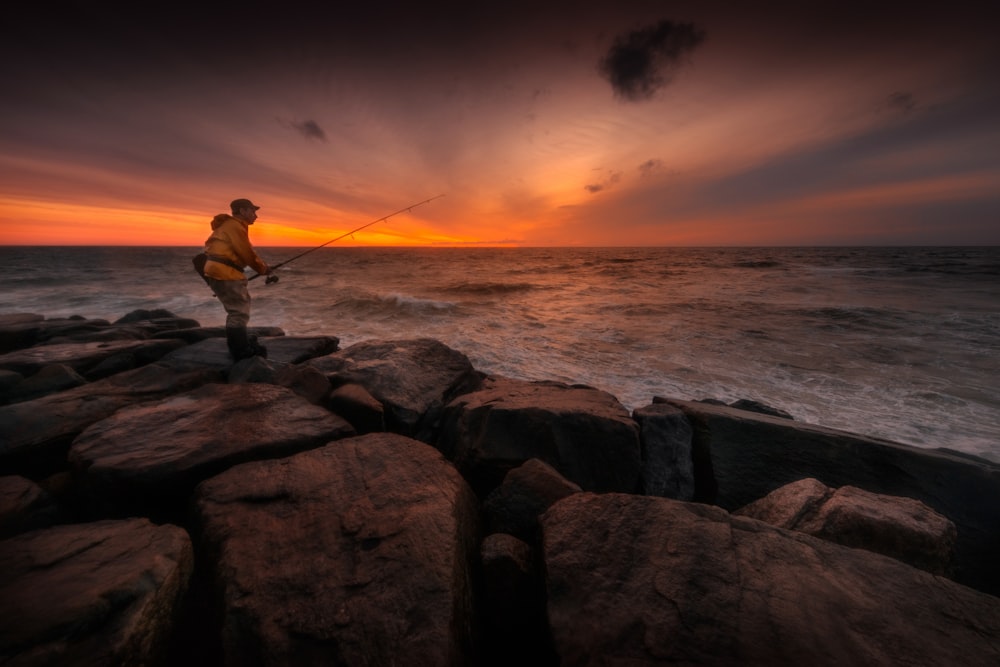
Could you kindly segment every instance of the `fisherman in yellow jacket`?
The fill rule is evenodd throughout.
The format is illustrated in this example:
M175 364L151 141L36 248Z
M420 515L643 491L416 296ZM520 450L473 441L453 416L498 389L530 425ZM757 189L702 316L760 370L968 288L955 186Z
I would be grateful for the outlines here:
M231 215L222 213L215 216L211 223L212 233L206 241L205 252L207 259L204 266L204 277L227 311L226 328L227 344L231 355L235 361L254 356L267 356L266 349L258 343L255 336L248 336L247 329L250 317L251 300L248 288L248 280L242 271L247 265L260 274L268 274L270 270L267 264L259 257L250 243L248 229L257 218L257 207L250 200L241 198L230 202Z

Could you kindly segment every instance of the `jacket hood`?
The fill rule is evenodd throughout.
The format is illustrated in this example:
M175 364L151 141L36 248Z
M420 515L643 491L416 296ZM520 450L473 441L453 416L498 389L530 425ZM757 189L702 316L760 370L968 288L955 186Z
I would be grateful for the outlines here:
M224 224L231 221L240 224L246 224L229 214L221 213L214 217L211 223L211 227L214 231Z

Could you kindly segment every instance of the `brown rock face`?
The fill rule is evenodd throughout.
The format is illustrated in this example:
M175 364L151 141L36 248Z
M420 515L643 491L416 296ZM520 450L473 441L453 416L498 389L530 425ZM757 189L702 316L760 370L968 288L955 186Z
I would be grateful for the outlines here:
M530 382L492 377L480 391L460 396L447 407L440 447L482 496L499 485L507 472L534 457L546 463L584 490L636 492L640 484L640 451L638 429L625 408L611 394L589 387L552 382Z
M957 533L953 523L924 504L912 499L871 493L851 486L832 489L813 479L805 479L778 489L762 499L736 512L786 529L796 530L837 543L883 554L937 574L948 575Z
M478 549L478 508L474 495L452 467L430 446L395 434L372 434L344 440L287 458L241 465L203 483L198 489L197 508L224 608L223 646L226 665L471 665L472 611L471 565Z
M718 508L665 499L617 494L573 494L555 505L542 517L549 614L555 646L563 665L647 664L710 665L988 665L1000 662L1000 600L868 551L852 549L741 517L735 517Z
M433 339L422 338L409 340L379 341L367 341L356 344L336 353L310 360L309 365L325 373L336 387L350 383L360 385L384 407L386 427L392 431L429 442L436 429L442 408L453 396L477 385L479 378L467 356Z
M186 531L172 525L157 526L144 519L106 521L41 529L0 542L0 663L18 665L160 665L165 643L173 628L174 609L187 588L193 567L192 547Z
M130 506L144 507L164 501L184 501L197 483L238 463L296 453L354 434L353 428L344 420L313 404L286 388L267 384L213 384L159 401L126 408L93 425L75 439L69 453L69 459L94 497L119 504L128 499Z
M955 523L957 530L954 562L954 580L993 595L1000 595L1000 569L993 564L1000 561L1000 487L1000 465L981 459L944 450L921 449L887 441L719 406L668 399L653 399L682 409L694 428L693 447L698 460L703 460L717 483L717 494L703 499L733 512L783 486L805 478L814 478L831 487L853 486L873 493L917 499Z
M157 399L188 390L220 378L216 372L203 369L176 371L157 364L151 364L72 389L29 401L0 407L0 433L6 434L0 441L0 462L15 470L22 468L41 469L52 466L51 459L55 459L56 468L64 464L65 452L71 440L88 426L111 415L123 407Z

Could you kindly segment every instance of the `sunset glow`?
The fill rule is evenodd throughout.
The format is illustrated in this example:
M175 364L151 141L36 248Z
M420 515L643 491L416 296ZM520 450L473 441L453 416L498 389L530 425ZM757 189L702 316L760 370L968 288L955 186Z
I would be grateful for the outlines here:
M315 246L415 202L445 193L443 197L337 242L346 245L458 246L633 245L1000 244L1000 48L973 2L956 2L933 11L890 2L791 9L784 3L733 11L723 3L663 3L628 0L601 8L515 3L501 10L445 4L420 9L394 8L387 23L381 11L359 9L330 15L294 4L231 13L178 6L151 22L137 11L81 6L55 17L23 6L4 27L0 71L7 98L0 113L0 245L201 245L211 219L237 197L248 197L262 207L251 237L258 245ZM673 61L649 45L651 70L613 75L600 66L625 36L662 22L703 32L705 38Z

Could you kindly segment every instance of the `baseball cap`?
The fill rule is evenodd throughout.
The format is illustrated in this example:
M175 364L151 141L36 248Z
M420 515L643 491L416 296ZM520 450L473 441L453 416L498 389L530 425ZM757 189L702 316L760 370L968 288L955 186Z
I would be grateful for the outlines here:
M244 198L240 198L232 201L230 205L231 209L234 213L243 208L251 208L258 211L260 207L253 204L249 199Z

